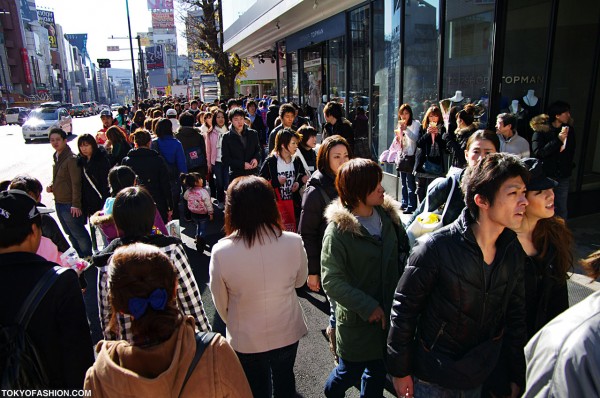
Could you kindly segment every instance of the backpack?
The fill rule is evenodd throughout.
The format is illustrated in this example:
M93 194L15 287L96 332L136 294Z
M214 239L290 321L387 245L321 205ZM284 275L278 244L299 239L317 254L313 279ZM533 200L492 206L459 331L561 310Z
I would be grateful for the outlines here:
M191 170L196 169L207 166L207 160L205 155L201 153L199 145L194 147L184 148L184 150L188 171Z
M188 194L187 201L188 208L192 213L197 214L207 214L208 211L204 202L202 194L204 190L203 188L196 188L188 190Z
M13 325L0 325L0 358L3 358L3 370L1 382L1 389L17 390L22 389L47 389L50 384L49 378L43 365L41 356L27 332L28 323L38 306L60 275L69 268L55 266L43 275L34 287L21 306Z

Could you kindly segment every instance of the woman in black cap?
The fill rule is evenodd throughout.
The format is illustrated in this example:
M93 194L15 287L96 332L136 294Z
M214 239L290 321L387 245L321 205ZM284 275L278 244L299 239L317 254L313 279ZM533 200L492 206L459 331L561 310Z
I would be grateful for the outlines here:
M554 188L559 184L554 180L546 177L541 160L526 157L523 161L530 173L530 180L526 183L528 205L520 228L515 231L526 254L524 281L525 285L527 340L531 338L552 319L569 308L567 284L568 272L573 266L572 248L573 236L562 218L555 216L554 197ZM508 353L504 350L494 371L485 384L481 397L502 396L510 395L510 385L508 379Z

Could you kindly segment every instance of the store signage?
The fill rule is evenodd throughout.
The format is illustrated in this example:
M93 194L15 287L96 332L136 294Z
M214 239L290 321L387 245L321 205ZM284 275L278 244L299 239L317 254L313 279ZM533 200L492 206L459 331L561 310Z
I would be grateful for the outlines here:
M147 69L150 70L156 69L160 69L164 68L164 54L162 46L160 45L156 46L146 47L146 59Z
M321 65L321 58L320 58L312 60L306 61L305 60L303 64L305 69L308 68Z
M345 35L346 21L346 14L343 12L302 30L286 38L286 51L291 52L301 48L305 47L331 39Z
M70 42L70 44L78 48L78 50L82 53L86 53L87 38L87 34L64 34L65 38Z
M531 76L523 75L513 75L511 76L502 76L502 82L506 84L543 84L543 77L539 76L529 75Z
M107 46L107 51L118 51L120 50L119 46Z
M152 19L152 27L155 29L171 29L175 28L174 13L172 9L168 11L154 11L151 13Z
M173 0L147 0L147 7L149 10L160 9L168 9L172 10L174 8L173 5Z

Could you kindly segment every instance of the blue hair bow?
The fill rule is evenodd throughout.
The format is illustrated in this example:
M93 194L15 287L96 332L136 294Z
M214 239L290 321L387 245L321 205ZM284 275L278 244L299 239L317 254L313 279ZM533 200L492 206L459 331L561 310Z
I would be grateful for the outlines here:
M129 310L131 315L136 319L140 318L145 314L149 304L156 311L164 310L167 302L167 294L165 289L157 289L152 292L148 298L139 298L137 297L129 299L128 304Z

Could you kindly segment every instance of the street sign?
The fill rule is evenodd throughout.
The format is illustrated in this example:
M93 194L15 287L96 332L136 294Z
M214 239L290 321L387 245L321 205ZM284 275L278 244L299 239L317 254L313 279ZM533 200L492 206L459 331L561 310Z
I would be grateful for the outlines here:
M107 51L120 51L120 50L119 46L107 46Z

